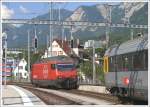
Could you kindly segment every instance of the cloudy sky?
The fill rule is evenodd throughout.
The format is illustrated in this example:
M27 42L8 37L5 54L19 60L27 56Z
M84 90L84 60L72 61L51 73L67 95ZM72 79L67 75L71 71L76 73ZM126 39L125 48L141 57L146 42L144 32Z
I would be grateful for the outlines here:
M26 3L22 2L6 2L2 4L2 18L18 18L16 19L21 18L19 19L25 18L29 19L37 16L48 12L49 10L50 4L45 2L24 2ZM69 10L73 10L82 5L89 6L97 4L101 4L100 3L94 2L80 2L82 3L78 2L79 3L74 2L76 3L55 3L53 4L54 8L64 8Z

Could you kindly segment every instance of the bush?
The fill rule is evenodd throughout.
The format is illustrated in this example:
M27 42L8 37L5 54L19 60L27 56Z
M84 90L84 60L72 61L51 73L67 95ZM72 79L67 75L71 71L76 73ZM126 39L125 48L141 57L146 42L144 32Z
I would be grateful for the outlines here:
M88 78L93 78L93 65L92 61L85 61L81 63L80 66L80 71L84 74L86 74L84 75ZM97 64L95 64L96 74L96 80L100 80L103 84L104 82L104 74L102 66L101 66Z

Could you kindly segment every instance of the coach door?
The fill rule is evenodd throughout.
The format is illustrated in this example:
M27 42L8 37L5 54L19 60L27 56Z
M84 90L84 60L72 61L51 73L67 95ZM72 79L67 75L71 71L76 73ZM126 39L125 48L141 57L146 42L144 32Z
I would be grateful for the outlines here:
M109 69L108 64L108 56L104 56L104 60L103 69L106 74L108 71L108 67Z

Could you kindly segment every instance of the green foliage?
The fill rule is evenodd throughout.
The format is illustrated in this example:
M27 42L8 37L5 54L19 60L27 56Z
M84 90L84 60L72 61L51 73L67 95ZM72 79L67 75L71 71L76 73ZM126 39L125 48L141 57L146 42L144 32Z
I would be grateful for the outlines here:
M40 60L40 59L43 54L41 51L35 54L34 52L30 52L30 65L31 65ZM25 60L28 61L28 52L27 51L23 54L25 54Z
M92 62L88 61L81 63L80 66L80 71L84 73L82 74L85 74L88 78L92 78L93 74L93 67ZM96 79L102 81L100 82L104 83L104 73L102 68L103 67L97 64L95 64L96 74Z
M23 53L19 53L18 56L19 59L22 59L23 57Z

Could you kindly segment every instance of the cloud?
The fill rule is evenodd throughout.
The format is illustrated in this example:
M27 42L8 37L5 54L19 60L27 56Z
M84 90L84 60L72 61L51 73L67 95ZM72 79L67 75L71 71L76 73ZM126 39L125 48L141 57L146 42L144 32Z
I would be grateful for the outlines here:
M4 19L8 19L12 17L14 15L14 11L13 10L8 8L6 5L2 5L2 11L1 9L2 15L3 20Z
M26 13L30 12L26 9L26 8L21 5L19 8L21 12Z

